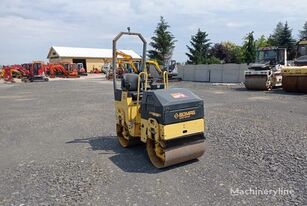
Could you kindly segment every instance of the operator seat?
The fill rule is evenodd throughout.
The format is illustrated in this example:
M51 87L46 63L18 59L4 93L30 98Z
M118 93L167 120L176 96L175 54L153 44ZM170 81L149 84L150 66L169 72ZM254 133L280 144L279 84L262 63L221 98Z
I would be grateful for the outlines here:
M131 96L133 100L137 100L137 96L138 82L138 74L130 73L126 73L125 75L124 73L121 83L121 89L124 91L128 91L128 96ZM141 87L140 96L140 100L142 96L142 89Z

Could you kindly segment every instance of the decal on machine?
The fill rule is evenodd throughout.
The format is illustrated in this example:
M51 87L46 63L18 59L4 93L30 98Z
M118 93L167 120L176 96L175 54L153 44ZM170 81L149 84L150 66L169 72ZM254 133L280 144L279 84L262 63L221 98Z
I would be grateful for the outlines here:
M182 93L171 93L171 96L176 99L183 98L189 97L188 96Z
M176 119L183 119L190 118L190 117L195 115L196 114L195 110L190 110L192 111L188 111L176 113L175 112L174 117Z

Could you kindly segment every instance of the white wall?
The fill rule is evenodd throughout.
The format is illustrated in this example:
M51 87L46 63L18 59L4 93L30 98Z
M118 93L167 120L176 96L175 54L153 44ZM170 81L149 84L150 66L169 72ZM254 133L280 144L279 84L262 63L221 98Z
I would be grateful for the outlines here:
M210 65L190 65L178 66L178 75L185 81L211 82L214 83L237 83L244 82L244 71L248 69L248 66L245 64L212 64Z

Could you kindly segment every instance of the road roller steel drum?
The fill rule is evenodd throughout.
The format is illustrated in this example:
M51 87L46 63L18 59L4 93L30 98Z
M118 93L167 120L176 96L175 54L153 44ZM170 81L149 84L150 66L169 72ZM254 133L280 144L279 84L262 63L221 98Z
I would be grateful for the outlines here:
M245 79L244 84L247 90L268 90L272 89L272 83L268 74L269 71L246 71L245 74Z
M290 67L286 67L282 69L282 75L283 77L282 82L282 86L284 91L292 92L296 92L307 93L307 66L294 66Z

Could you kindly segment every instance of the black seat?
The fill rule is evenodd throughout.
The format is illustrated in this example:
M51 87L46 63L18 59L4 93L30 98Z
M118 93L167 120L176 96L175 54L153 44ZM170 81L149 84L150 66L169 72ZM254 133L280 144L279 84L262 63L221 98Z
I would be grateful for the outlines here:
M126 73L128 74L124 74L123 77L121 84L121 87L123 91L128 91L128 95L130 98L131 96L134 101L138 100L137 99L137 95L138 81L138 75L133 73ZM142 97L142 91L140 91L140 101Z
M129 91L128 94L129 97L132 97L132 100L136 101L137 99L137 91ZM143 93L141 90L140 95L140 101L142 99Z
M122 79L121 86L122 90L125 91L137 91L138 83L138 75L133 73L126 73L128 74L124 74Z

